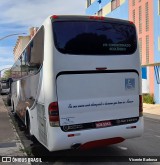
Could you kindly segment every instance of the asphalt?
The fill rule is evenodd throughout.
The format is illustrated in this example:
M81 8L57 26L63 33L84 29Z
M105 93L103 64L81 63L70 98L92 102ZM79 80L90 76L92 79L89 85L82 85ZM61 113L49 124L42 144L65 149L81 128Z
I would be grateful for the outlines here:
M147 117L155 119L159 119L160 121L160 104L147 104L143 103L143 113L145 117Z
M2 99L2 97L0 94L0 156L20 156L25 157L26 155L25 151L24 153L24 148L17 133L16 134L16 129L15 129L13 124L12 121L9 116L8 111ZM160 104L150 105L152 104L143 104L143 113L145 117L153 118L154 119L159 119L160 121ZM2 164L1 162L0 164ZM4 164L6 165L6 163Z

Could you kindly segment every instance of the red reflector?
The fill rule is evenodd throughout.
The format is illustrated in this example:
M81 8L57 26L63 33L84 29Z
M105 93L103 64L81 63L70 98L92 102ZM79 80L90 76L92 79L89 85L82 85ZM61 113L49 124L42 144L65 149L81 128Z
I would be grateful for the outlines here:
M60 121L59 120L59 116L49 116L49 121L54 122Z
M57 15L53 15L52 17L53 19L57 19L59 17Z
M124 141L125 139L121 137L116 137L114 138L106 139L94 141L88 142L84 144L80 147L80 149L85 150L85 149L89 149L101 147L104 147L108 145L119 143Z
M72 134L68 134L68 137L74 137L76 135Z
M138 127L135 126L130 126L125 128L129 129L133 129Z

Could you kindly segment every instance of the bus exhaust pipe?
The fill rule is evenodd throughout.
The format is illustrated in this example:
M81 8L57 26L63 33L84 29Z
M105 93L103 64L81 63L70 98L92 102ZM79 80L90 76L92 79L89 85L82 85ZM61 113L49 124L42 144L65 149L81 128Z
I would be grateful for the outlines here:
M75 150L80 148L81 144L82 143L74 143L71 147L71 149Z

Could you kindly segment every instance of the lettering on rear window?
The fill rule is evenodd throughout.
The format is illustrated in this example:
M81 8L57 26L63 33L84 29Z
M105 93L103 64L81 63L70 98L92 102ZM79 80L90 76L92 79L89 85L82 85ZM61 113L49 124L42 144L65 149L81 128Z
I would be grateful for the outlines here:
M108 47L109 49L109 51L126 51L128 50L126 49L131 47L131 44L109 44L105 43L104 42L103 47Z

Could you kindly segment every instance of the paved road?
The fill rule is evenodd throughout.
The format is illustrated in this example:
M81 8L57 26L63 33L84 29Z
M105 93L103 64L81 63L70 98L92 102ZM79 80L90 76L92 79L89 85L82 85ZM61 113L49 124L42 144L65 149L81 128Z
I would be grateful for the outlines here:
M146 117L144 117L144 133L142 137L127 140L122 143L110 146L103 148L97 149L90 151L61 151L57 152L49 153L44 147L37 143L33 145L31 141L27 139L24 133L24 131L20 131L19 127L17 127L18 133L23 143L26 148L27 153L36 156L34 157L48 156L43 159L47 158L46 162L50 157L50 160L54 162L50 164L83 164L87 162L85 161L89 162L87 164L119 164L129 164L127 163L119 163L115 162L111 163L111 162L107 163L108 160L123 159L123 156L128 156L132 158L134 156L160 156L160 120L153 118L148 118L149 116ZM160 164L160 162L158 163L137 163L140 164ZM12 115L11 113L12 118L15 120ZM10 106L9 109L10 111Z

